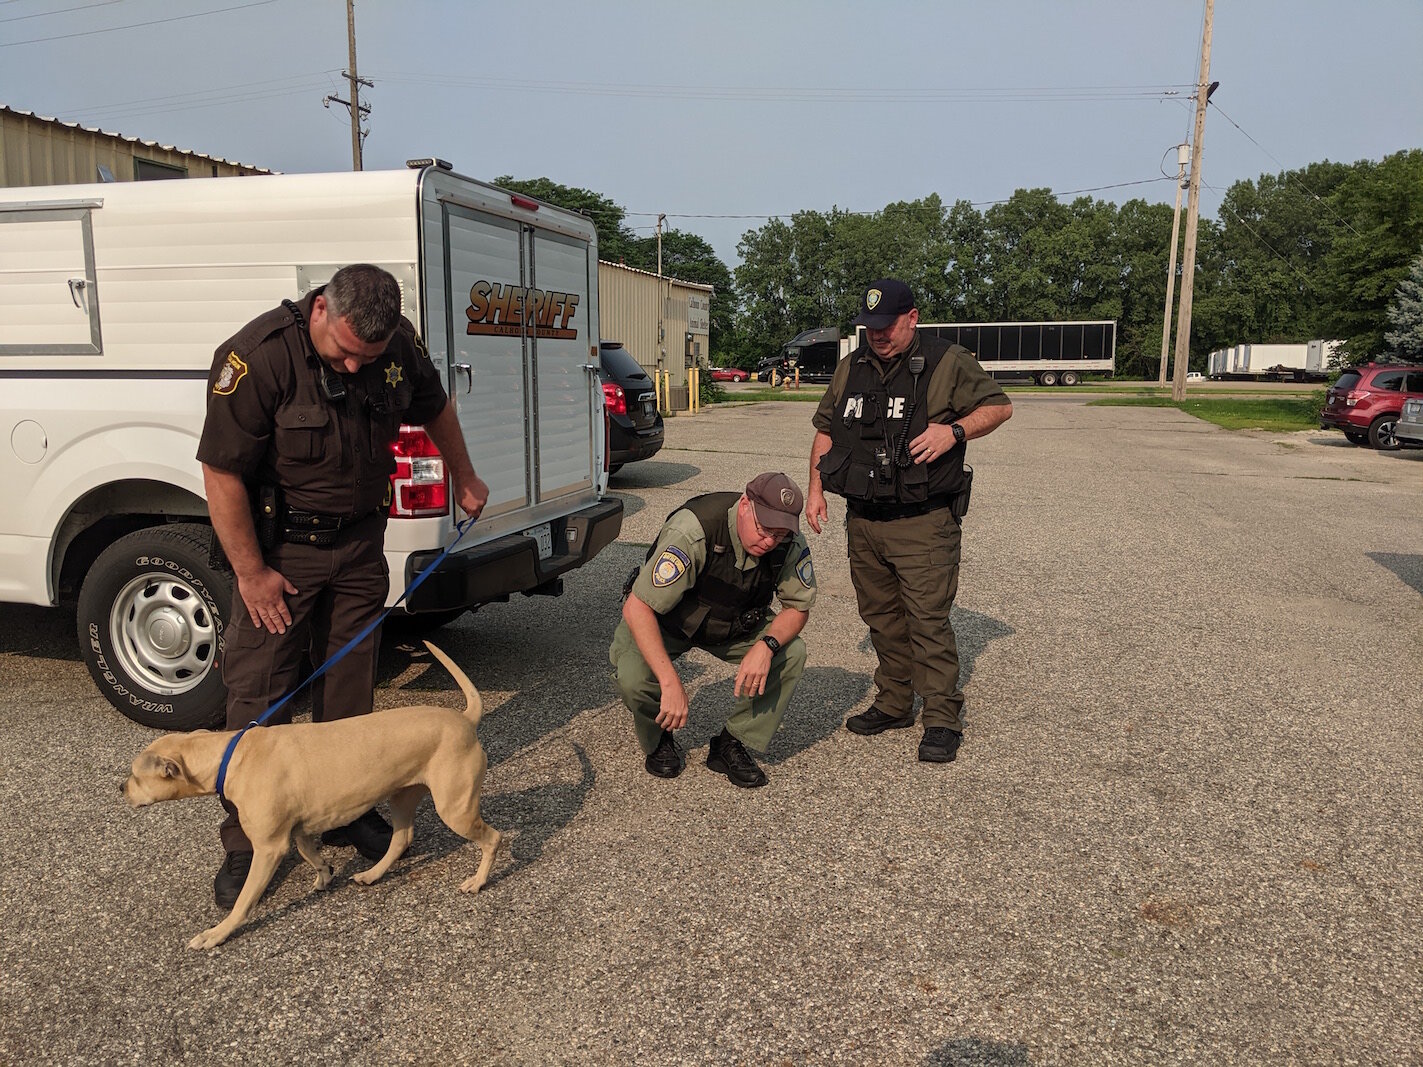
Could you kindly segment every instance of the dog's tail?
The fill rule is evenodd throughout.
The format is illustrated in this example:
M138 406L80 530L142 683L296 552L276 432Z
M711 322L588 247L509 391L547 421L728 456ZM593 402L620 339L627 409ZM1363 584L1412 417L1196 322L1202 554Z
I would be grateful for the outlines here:
M482 699L477 689L460 668L443 652L430 642L424 641L425 646L447 670L459 685L466 698L467 704L464 714L476 727L480 721L483 711Z

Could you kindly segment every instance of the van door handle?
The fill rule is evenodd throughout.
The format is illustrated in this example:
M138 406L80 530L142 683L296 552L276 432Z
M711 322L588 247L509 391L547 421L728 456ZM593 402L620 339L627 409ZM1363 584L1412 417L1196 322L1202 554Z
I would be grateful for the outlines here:
M70 278L68 281L69 290L75 307L81 310L87 310L83 299L87 285L87 279L81 278Z
M471 365L467 363L456 363L454 366L457 371L464 372L468 377L466 392L468 394L472 392L473 370Z

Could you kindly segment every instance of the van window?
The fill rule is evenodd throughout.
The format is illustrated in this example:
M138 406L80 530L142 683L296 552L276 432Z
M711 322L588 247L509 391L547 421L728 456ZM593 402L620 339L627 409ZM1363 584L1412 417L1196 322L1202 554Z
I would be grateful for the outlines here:
M1358 371L1351 370L1341 373L1333 388L1343 391L1350 390L1357 386L1362 376Z

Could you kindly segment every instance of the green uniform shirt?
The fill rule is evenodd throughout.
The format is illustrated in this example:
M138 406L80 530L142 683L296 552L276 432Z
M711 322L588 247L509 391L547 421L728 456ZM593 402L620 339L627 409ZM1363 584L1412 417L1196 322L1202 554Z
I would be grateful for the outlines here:
M664 524L659 534L655 552L640 570L631 592L658 614L669 612L693 586L706 561L708 549L701 523L691 511L679 508ZM777 580L776 596L784 607L808 612L815 600L817 589L808 545L804 533L796 533L793 538L783 566ZM758 565L762 557L749 556L740 542L735 519L739 501L730 508L729 527L736 568L747 572Z
M981 366L969 351L961 345L954 344L949 347L927 385L927 422L947 424L961 418L984 404L1008 404L1009 399L995 380ZM920 340L917 334L909 349L887 361L881 360L866 343L840 361L813 418L815 430L829 434L837 416L852 363L858 361L869 362L885 378L891 369L918 350Z

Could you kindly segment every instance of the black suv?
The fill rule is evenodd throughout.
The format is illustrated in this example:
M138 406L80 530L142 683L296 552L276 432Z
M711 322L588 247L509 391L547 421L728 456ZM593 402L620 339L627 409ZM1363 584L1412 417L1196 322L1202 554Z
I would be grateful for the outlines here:
M607 447L609 454L609 470L614 473L626 463L649 458L661 449L664 439L664 419L658 411L653 380L620 342L603 340L600 344L600 376L608 419Z

